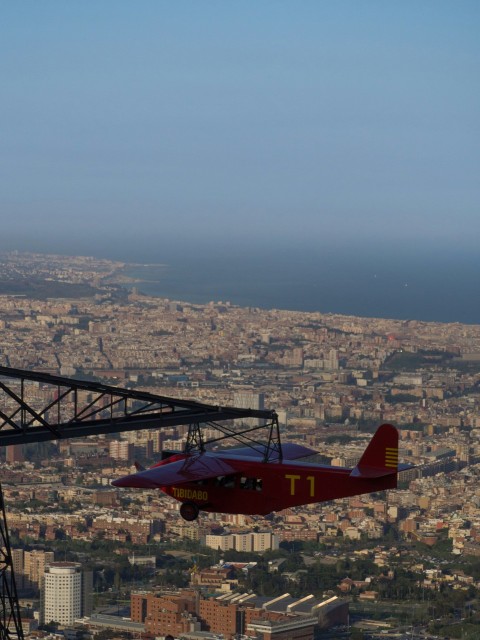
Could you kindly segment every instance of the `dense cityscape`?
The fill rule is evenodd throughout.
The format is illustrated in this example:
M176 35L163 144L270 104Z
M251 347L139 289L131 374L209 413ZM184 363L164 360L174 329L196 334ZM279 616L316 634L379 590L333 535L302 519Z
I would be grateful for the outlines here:
M278 413L283 441L304 444L318 451L321 461L344 467L355 465L377 426L388 421L400 430L400 460L415 466L400 475L400 489L284 510L267 517L203 513L193 524L180 518L179 503L154 490L127 490L111 487L111 480L134 471L134 462L154 463L163 450L183 451L187 430L185 426L6 448L2 479L25 633L34 638L222 638L283 639L405 637L477 638L480 618L480 325L448 324L240 307L223 300L204 305L143 295L141 285L125 275L127 264L86 257L12 253L0 255L0 365L145 390L166 396L226 406L274 409ZM49 390L34 382L27 391L31 399L46 402Z

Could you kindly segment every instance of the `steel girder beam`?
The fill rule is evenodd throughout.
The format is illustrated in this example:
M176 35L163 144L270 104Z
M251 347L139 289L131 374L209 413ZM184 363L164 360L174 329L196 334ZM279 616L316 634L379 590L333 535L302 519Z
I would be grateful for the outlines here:
M200 440L195 444L203 446L200 425L204 423L217 427L225 435L210 442L238 435L249 441L247 433L262 427L255 427L238 431L217 423L236 419L257 418L262 419L270 430L267 449L276 448L278 429L278 420L275 411L267 411L215 406L197 402L177 399L144 392L42 373L4 367L0 367L0 445L11 445L115 433L143 429L158 429L188 424ZM2 491L0 486L0 640L24 639L20 616Z
M35 442L82 437L143 429L160 429L178 425L195 424L251 418L260 418L268 422L275 419L277 415L273 411L214 406L198 402L162 396L146 392L105 385L99 383L4 367L0 367L0 445L23 444Z
M14 571L12 555L10 544L2 489L0 483L0 640L23 640L24 636L21 621Z

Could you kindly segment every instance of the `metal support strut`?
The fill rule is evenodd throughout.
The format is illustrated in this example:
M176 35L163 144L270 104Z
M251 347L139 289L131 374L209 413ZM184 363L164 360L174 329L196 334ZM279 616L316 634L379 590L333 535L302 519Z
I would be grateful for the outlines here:
M13 562L8 532L2 487L0 483L0 542L1 546L0 555L0 578L1 582L0 597L1 601L0 622L0 640L7 640L14 639L23 640L24 636L22 627L14 573Z
M186 444L184 450L187 454L196 451L203 454L204 448L204 442L200 425L200 423L194 423L189 425L189 427Z
M267 421L276 419L274 411L215 406L193 401L162 396L156 394L38 372L0 366L0 446L41 442L105 434L112 434L143 429L167 429L173 426L189 425L187 452L203 452L208 443L203 437L201 425L214 423L224 434L220 439L230 436L237 437L259 428L254 426L238 432L228 427L222 428L219 423L254 418ZM3 496L0 485L0 607L0 640L23 639L23 635L13 569L13 564L7 528ZM281 458L281 450L277 423L277 431L272 438L273 424L267 446L262 442L249 442L248 436L243 435L247 444L254 444L267 461L276 450ZM43 390L40 396L30 391L39 387Z
M281 461L283 457L280 435L279 423L277 414L275 414L271 423L270 422L269 434L264 456L264 462L268 462L274 459Z

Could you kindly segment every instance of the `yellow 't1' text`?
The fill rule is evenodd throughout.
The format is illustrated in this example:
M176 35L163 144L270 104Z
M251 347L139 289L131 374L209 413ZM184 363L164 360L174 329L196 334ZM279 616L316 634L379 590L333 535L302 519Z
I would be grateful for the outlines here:
M286 474L285 477L288 480L290 480L290 495L295 495L297 486L296 484L297 480L301 480L302 479L300 475ZM309 486L309 496L314 498L315 492L315 476L308 476L305 478L308 482Z

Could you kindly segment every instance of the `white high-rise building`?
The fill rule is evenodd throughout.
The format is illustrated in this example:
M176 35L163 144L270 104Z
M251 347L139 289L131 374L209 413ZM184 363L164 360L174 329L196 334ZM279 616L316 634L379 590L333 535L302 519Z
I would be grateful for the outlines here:
M262 552L268 550L277 550L279 547L279 537L271 532L269 531L261 531L257 532L252 532L253 552Z
M62 625L72 625L76 619L91 612L92 572L82 572L80 563L64 562L53 562L45 568L42 593L42 619L44 623L56 622Z
M234 548L233 535L231 534L207 534L205 537L205 546L217 550L226 551Z
M264 393L257 393L253 391L239 391L234 393L234 397L233 401L234 407L238 408L258 410L264 410ZM265 419L255 418L244 418L243 420L239 420L241 423L252 426L262 425L265 424Z
M243 533L237 533L233 534L234 542L234 547L237 551L246 552L253 552L253 540L251 532L245 532Z

